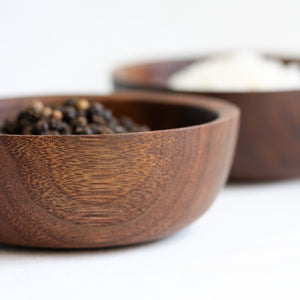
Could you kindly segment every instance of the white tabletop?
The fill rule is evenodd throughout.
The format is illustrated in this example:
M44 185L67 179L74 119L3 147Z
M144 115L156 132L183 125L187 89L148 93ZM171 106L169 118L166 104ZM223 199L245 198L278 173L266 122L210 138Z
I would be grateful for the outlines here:
M0 299L152 299L226 299L233 300L300 299L300 179L258 184L230 184L220 193L211 209L194 224L170 237L154 243L123 248L87 251L53 251L31 250L0 245ZM131 0L94 1L60 0L45 1L33 0L9 0L0 2L0 97L8 96L53 93L90 93L110 91L110 71L114 66L136 60L193 54L200 54L209 50L218 50L243 46L277 52L300 53L299 18L300 0L290 0L277 4L267 0L238 1L156 0L149 1Z

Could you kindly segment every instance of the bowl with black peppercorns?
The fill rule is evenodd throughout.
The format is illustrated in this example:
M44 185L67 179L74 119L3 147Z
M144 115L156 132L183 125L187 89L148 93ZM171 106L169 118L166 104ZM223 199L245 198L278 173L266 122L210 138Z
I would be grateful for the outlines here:
M6 99L0 101L0 243L23 246L49 248L90 248L126 245L156 240L175 232L191 223L207 210L226 180L232 162L238 129L239 111L234 105L219 100L213 101L204 97L180 95L156 94L145 92L126 92L105 96L53 96Z

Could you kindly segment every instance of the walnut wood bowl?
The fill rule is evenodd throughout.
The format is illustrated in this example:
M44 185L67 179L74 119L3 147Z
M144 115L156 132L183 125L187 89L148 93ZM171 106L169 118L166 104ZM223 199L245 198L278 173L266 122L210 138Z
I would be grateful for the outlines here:
M181 60L172 60L157 62L138 64L119 68L113 74L113 78L115 89L119 90L124 89L138 89L158 91L168 91L174 93L206 95L223 98L235 104L240 108L242 116L241 125L236 154L231 172L230 179L245 181L253 181L279 179L300 176L300 90L267 92L191 92L170 90L168 87L168 78L175 72L193 63L199 59L185 59ZM281 59L285 62L298 61L290 59Z
M128 115L138 122L150 125L153 131L133 133L93 135L47 136L21 135L0 135L0 243L34 247L61 248L87 248L125 245L155 240L170 234L188 225L206 211L225 182L232 162L238 129L239 111L234 105L218 100L212 101L206 97L185 96L145 93L128 92L104 96L83 96L91 101L99 101L112 110L116 116ZM0 101L0 122L24 108L32 98L9 99ZM60 104L67 98L77 96L50 96L46 97L35 97L49 104Z

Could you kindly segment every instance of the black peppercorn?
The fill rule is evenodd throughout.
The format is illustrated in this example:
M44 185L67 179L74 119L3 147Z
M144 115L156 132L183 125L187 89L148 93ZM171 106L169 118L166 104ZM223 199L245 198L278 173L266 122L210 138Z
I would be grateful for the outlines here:
M31 135L32 133L32 126L28 125L29 126L26 126L23 128L21 133L24 135Z
M81 99L77 102L76 107L79 111L83 110L87 110L89 108L90 104L88 100L84 99Z
M150 128L146 125L141 125L143 126L139 126L139 131L141 132L150 131Z
M50 130L49 134L52 135L60 135L59 131L55 130Z
M72 129L71 128L68 124L64 122L60 122L58 125L57 130L58 128L58 130L61 134L65 134L67 135L72 133Z
M109 128L105 126L103 126L100 128L100 132L103 134L109 134L114 133L113 129Z
M111 121L113 116L112 117L112 112L109 110L104 110L103 113L103 117L106 119L104 120Z
M54 119L58 120L62 120L63 116L63 114L61 110L57 109L53 110L52 113L51 118Z
M95 115L101 115L101 114L103 111L103 106L99 103L92 103L89 108L88 111L90 114Z
M94 124L94 123L90 125L90 127L94 134L100 134L101 132L101 126L97 124Z
M49 125L50 129L58 129L60 126L60 121L56 119L52 119L49 121Z
M123 127L119 125L118 125L114 128L114 132L117 133L125 133L126 131L127 130Z
M68 106L75 107L77 102L75 99L71 98L67 99L66 98L65 105L66 106Z
M91 120L92 122L100 125L104 125L106 122L103 116L99 115L93 115Z
M77 115L76 109L74 107L70 106L66 106L63 111L63 119L68 122L69 122L75 119Z
M35 116L38 117L41 113L43 109L44 105L41 101L35 100L37 101L33 101L29 103L28 107L28 111L30 114Z
M48 131L49 127L47 121L45 120L40 120L34 124L32 129L32 133L36 135L38 135Z
M131 120L127 117L122 117L120 120L120 125L123 126L128 130L130 130L132 128L133 124L132 120Z
M9 119L7 119L4 124L3 131L7 133L8 134L13 134L16 129L16 125L14 121Z
M52 114L52 109L49 107L44 107L41 113L42 117L45 118L50 118Z
M86 118L84 117L78 117L72 122L72 126L75 127L85 127L87 124L88 123Z

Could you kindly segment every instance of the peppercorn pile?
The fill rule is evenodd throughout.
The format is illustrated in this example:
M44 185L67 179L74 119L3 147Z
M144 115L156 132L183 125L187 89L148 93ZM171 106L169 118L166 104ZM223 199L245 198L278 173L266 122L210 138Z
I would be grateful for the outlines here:
M67 99L63 105L52 108L43 104L41 101L32 101L24 111L21 111L15 120L6 120L3 127L0 130L0 134L12 134L35 135L69 135L73 134L78 135L101 134L119 133L138 132L150 130L148 126L143 125L141 126L135 123L129 117L116 118L109 109L105 109L101 103L91 103L85 99L76 100L74 99Z

